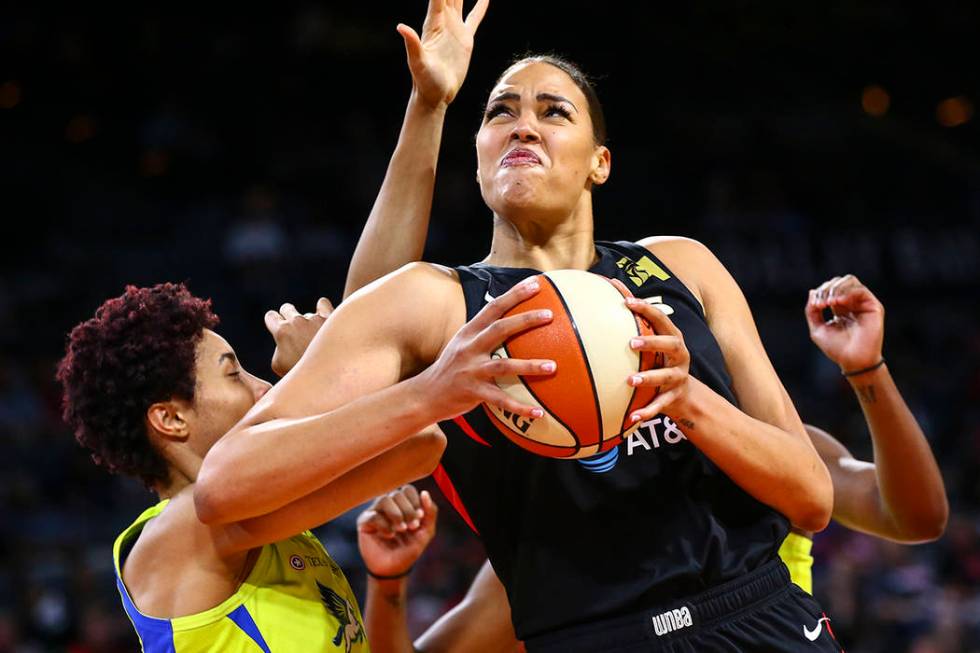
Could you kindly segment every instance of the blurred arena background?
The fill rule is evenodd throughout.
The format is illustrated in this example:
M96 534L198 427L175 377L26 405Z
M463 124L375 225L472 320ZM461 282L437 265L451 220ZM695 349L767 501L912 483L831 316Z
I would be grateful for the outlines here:
M614 175L597 194L597 237L633 239L656 233L685 234L705 241L731 270L750 298L765 343L804 420L832 431L860 456L872 455L859 408L837 370L809 343L802 312L807 289L836 274L854 272L880 296L887 309L885 355L941 462L953 510L946 535L934 544L902 548L832 526L815 539L815 589L851 653L980 651L980 119L975 113L980 99L980 4L943 1L912 8L878 0L813 4L692 1L664 12L646 3L559 3L542 6L494 0L479 33L470 74L446 124L427 259L458 265L482 258L491 223L475 182L474 138L486 92L511 55L529 50L565 53L597 76L609 123ZM140 486L97 470L61 423L53 372L68 330L125 285L185 280L194 293L213 298L222 326L247 368L268 378L272 343L262 325L262 313L288 300L309 311L320 294L339 299L351 251L380 183L400 124L410 84L396 22L420 26L426 2L416 1L175 8L132 4L124 9L21 3L0 8L0 314L0 651L97 653L135 650L138 645L115 592L109 548L114 537L152 498ZM484 553L443 501L440 534L414 575L411 610L415 630L421 629L459 599ZM351 514L321 530L322 539L356 587L364 587Z

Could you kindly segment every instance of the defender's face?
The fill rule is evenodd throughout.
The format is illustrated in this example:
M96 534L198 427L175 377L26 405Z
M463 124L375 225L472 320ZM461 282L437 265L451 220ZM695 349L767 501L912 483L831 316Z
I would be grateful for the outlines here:
M533 209L547 212L571 210L592 183L602 183L594 177L605 147L595 145L592 124L585 95L565 72L549 64L534 62L520 65L508 71L491 93L483 123L477 135L478 177L485 202L497 215L506 216L514 210Z
M271 384L245 371L242 367L229 343L215 332L205 329L204 334L197 347L195 371L196 375L196 384L191 427L192 446L203 456L220 437L227 433L270 388Z

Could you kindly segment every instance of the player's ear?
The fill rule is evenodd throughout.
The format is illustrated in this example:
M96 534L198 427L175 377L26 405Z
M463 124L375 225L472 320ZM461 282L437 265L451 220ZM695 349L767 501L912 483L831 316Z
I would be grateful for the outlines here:
M598 145L595 149L592 161L592 167L589 178L592 183L596 185L603 185L607 180L611 172L611 152L605 145Z
M156 402L147 409L146 416L147 423L158 436L172 442L185 442L190 433L189 414L191 407L185 402L174 399L168 401Z

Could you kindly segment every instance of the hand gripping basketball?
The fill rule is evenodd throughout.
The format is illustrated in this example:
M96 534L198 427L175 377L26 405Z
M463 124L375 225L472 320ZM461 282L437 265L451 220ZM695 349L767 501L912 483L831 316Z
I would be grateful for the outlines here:
M630 415L630 423L649 420L661 413L683 412L682 404L687 395L689 376L690 354L686 347L682 333L665 314L651 304L630 295L625 300L628 307L635 313L646 319L651 325L656 335L640 336L631 339L630 347L636 351L658 352L664 356L663 367L633 374L627 382L632 386L650 386L659 387L659 392L653 402ZM617 279L612 282L626 289Z
M507 311L538 292L540 288L536 278L517 285L488 304L456 333L433 364L422 373L433 397L437 400L446 418L462 414L484 402L526 417L542 417L541 409L523 404L510 397L493 382L496 377L548 375L555 373L556 365L552 360L530 359L492 358L492 354L511 336L531 328L549 323L553 317L551 311L545 310L528 311L505 317Z

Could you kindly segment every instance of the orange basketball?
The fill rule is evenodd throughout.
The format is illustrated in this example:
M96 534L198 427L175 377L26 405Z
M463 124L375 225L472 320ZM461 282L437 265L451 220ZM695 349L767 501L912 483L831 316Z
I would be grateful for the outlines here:
M551 323L525 331L509 339L493 356L532 359L552 359L558 364L556 373L549 376L506 377L497 379L498 385L515 399L525 404L542 408L545 416L536 419L519 416L490 405L484 406L492 421L502 433L519 446L539 455L558 458L584 458L609 450L640 425L627 423L632 412L650 403L657 395L657 388L643 386L635 388L626 383L631 374L663 365L662 353L635 352L628 346L631 337L654 334L650 324L626 307L623 293L605 277L579 270L557 270L538 275L541 291L509 311L508 315L531 310L550 309L555 317Z

